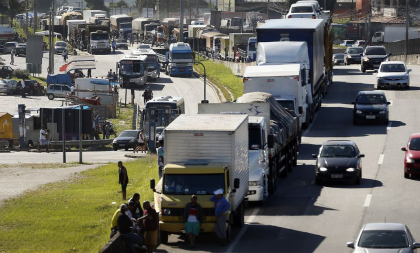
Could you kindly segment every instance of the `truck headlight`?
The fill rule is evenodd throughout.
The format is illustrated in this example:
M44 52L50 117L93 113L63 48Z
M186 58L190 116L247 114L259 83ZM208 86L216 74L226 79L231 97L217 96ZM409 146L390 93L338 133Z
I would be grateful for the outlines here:
M113 141L113 144L117 143L117 140L115 138Z
M260 186L261 184L261 182L259 181L249 181L249 186Z

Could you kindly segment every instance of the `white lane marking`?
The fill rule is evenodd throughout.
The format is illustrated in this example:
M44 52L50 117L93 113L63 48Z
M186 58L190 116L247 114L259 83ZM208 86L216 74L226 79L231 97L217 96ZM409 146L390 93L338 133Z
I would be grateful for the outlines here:
M314 124L314 123L317 118L319 114L319 110L315 115L311 124L310 125L303 134L303 136L305 136L309 133L311 129Z
M380 154L379 161L378 159L378 163L380 166L383 162L384 158L384 154Z
M391 106L393 105L393 100L389 100L390 104L388 105Z
M242 228L238 234L235 239L230 245L228 249L227 248L226 253L231 253L239 242L242 237L245 233L250 223L252 223L258 213L260 209L259 207L257 208L256 208L248 218L245 225Z
M370 205L371 200L372 198L372 194L367 194L364 204L364 207L369 207Z
M387 128L387 129L391 129L392 127L392 122L389 122Z

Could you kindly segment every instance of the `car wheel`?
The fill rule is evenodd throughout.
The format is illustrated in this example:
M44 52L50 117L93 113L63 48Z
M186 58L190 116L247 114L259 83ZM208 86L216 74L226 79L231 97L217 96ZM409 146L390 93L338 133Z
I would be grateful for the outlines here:
M408 179L409 177L409 173L408 173L404 171L404 178Z
M389 124L389 120L388 118L385 122L384 120L384 125L388 125Z
M113 150L116 151L119 149L117 147L113 147Z
M54 94L49 94L47 95L49 100L53 100L54 98Z
M411 89L410 88L408 84L405 88L407 90Z
M355 181L355 185L360 185L361 183L362 176L362 172L360 170L360 173L358 177L357 177Z
M318 185L322 185L322 184L321 180L317 177L315 177L315 184Z
M379 90L383 89L381 88L383 87L379 85L378 84L376 89Z

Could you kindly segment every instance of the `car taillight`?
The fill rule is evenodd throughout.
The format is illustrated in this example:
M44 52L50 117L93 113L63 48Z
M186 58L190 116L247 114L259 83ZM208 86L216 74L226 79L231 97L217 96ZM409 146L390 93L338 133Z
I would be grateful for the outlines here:
M316 19L316 15L312 15L312 19Z
M243 78L243 83L244 83L249 80L247 78Z
M287 18L292 18L292 15L288 15Z

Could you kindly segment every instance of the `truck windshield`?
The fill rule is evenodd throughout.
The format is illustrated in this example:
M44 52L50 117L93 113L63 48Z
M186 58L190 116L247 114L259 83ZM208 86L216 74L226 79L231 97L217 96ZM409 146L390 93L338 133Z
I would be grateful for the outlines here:
M291 111L295 111L294 105L294 101L292 100L276 100L282 107L287 109Z
M191 54L192 53L172 53L172 59L192 59Z
M91 40L109 40L109 38L108 34L102 34L94 33L92 34L91 35Z
M255 43L250 43L249 46L249 51L256 51Z
M143 68L144 70L143 62L137 61L121 61L120 64L120 74L123 75L135 75L142 76L144 71Z
M146 26L146 31L151 31L155 30L157 26Z
M165 174L164 179L164 193L167 194L190 195L192 194L201 195L208 195L213 194L214 191L218 189L224 189L225 187L224 174Z
M120 28L131 28L132 26L132 24L130 23L122 23L120 26Z
M262 149L262 146L260 126L257 124L253 124L249 125L249 150L258 150Z

